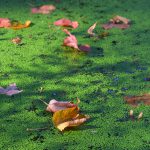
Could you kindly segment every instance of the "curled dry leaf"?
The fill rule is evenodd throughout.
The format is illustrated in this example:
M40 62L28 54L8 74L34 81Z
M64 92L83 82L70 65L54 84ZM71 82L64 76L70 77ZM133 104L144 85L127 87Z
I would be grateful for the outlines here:
M61 131L62 131L68 127L73 127L78 126L82 124L89 119L89 116L84 115L80 114L79 113L79 108L77 107L73 107L71 108L66 108L68 109L58 111L54 113L53 118L53 122L56 127Z
M48 14L54 11L56 8L54 5L44 5L40 7L35 7L31 9L31 12L34 14L40 13L41 14Z
M75 36L70 33L67 29L62 30L68 35L70 35L68 37L64 39L63 45L66 46L73 48L79 51L88 52L91 50L90 46L88 45L84 45L78 46L78 42Z
M68 19L62 18L64 19L56 20L58 21L54 22L54 25L59 26L70 27L74 28L74 29L78 27L78 22L76 21L72 21Z
M130 22L130 20L124 17L120 16L116 15L118 16L113 17L115 18L110 19L110 23L111 22L115 24L124 23L125 24L129 24Z
M77 106L77 105L70 102L58 101L54 99L52 99L49 103L46 109L47 111L52 112L53 112L53 113L57 111L62 110L73 107Z
M0 28L7 28L11 26L11 21L7 18L0 18Z
M87 31L87 32L90 36L94 36L96 34L94 33L93 32L93 31L95 28L97 24L98 23L94 23Z
M17 37L15 38L14 38L10 41L12 41L12 43L16 44L20 44L22 40L20 39L22 38Z
M138 114L138 120L140 120L143 116L143 112L140 112L139 116Z
M129 104L135 107L139 105L140 102L141 104L141 102L145 104L146 105L150 105L150 94L145 94L141 96L128 96L124 97L125 101Z
M75 36L70 33L67 29L62 30L67 34L70 35L64 39L64 46L66 46L74 48L78 50L79 49L78 46L78 42Z
M14 21L12 22L10 27L9 28L16 30L24 28L28 28L31 24L31 20L30 22L29 20L24 23L26 24L23 24L18 21Z
M130 24L130 20L126 18L119 16L115 16L114 18L110 19L111 20L107 23L102 25L103 28L106 29L110 29L114 27L118 28L123 29L129 28Z
M10 84L5 90L3 87L0 87L0 94L4 94L10 96L17 94L22 92L24 90L18 90L17 85L16 87L16 83L12 83L14 84Z

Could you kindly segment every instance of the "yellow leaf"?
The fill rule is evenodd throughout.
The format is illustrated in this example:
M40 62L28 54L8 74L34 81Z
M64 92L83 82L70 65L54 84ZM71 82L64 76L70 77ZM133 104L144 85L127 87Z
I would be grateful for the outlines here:
M63 110L58 111L54 113L53 118L53 122L56 127L61 131L62 131L66 128L69 127L78 126L86 121L89 117L85 115L79 114L79 108L77 107L73 107L71 108L70 108Z
M26 24L23 24L18 21L14 21L12 22L10 27L8 28L11 28L15 30L16 30L29 27L31 24L31 20L30 22L29 20L24 23Z

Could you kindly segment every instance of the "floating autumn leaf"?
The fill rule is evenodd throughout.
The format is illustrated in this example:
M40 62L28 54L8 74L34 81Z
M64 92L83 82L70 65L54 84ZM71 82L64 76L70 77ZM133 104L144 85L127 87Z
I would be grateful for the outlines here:
M3 87L0 87L0 94L4 94L10 96L21 93L23 90L18 90L17 85L16 87L16 83L12 83L14 84L10 84L5 90Z
M54 5L42 5L44 6L36 7L32 8L31 11L33 14L38 14L36 13L44 14L48 14L53 12L56 8Z
M46 109L47 111L52 112L53 112L53 113L57 111L62 110L73 107L77 106L77 105L70 102L58 101L54 99L50 100L50 101Z
M55 23L54 21L54 25L59 26L70 27L74 28L74 29L78 27L78 22L76 21L72 21L68 19L63 18L59 20L58 19Z
M94 33L93 32L93 31L95 28L97 24L98 23L94 23L87 31L87 32L90 36L94 36L96 34Z
M22 38L17 37L15 38L14 38L10 41L12 41L12 43L16 44L20 44L22 40L20 39Z
M88 52L91 50L90 46L88 45L84 45L78 46L78 42L75 36L70 33L67 29L62 30L68 35L70 35L64 39L63 45L66 46L73 48L79 51Z
M128 96L124 97L125 101L132 106L136 107L137 105L138 107L139 103L141 103L141 102L145 104L146 105L150 105L150 94L145 94L141 96Z
M78 126L82 124L89 119L89 116L84 115L80 114L79 115L79 111L78 107L73 107L71 108L66 108L68 109L58 111L54 113L53 118L53 122L56 127L61 131L62 131L68 127L73 127Z
M130 24L130 20L126 18L119 16L115 16L114 18L110 19L111 20L107 23L102 25L103 28L106 29L110 29L114 27L118 28L123 29L129 28Z
M11 21L7 18L0 18L0 28L7 28L11 26Z
M9 28L16 30L24 28L28 28L31 24L31 20L30 22L29 20L24 23L26 24L23 24L18 21L12 21L11 26Z

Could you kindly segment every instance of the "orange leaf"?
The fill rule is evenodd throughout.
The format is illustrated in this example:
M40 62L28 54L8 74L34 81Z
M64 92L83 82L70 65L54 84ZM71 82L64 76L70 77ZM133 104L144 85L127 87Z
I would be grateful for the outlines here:
M23 24L18 21L16 21L12 22L10 27L8 28L11 28L15 30L16 30L29 27L31 24L31 20L30 22L29 20L24 23L26 24Z
M87 121L87 120L89 117L85 115L79 114L79 108L77 107L73 107L71 108L70 108L63 110L58 111L54 113L53 118L53 122L56 127L61 131L62 131L66 128L69 127L78 126L86 121Z

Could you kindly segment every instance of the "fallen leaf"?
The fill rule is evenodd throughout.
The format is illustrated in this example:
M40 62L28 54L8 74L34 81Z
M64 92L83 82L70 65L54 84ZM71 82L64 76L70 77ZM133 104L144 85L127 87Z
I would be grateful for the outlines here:
M57 111L62 110L73 107L77 106L77 105L70 102L58 101L54 99L50 100L50 101L46 109L46 111L53 112L53 113Z
M129 24L130 22L130 20L124 17L120 16L116 15L118 16L113 17L115 18L110 19L110 22L117 24L116 23L118 24L119 23Z
M11 26L11 21L7 18L0 18L0 28L6 28Z
M70 33L67 29L62 30L68 35L70 35L64 39L64 46L66 46L77 49L78 50L79 50L78 43L78 42L75 36Z
M96 34L94 33L93 32L93 31L95 28L97 24L98 23L94 23L87 31L90 36L94 36Z
M73 48L79 51L88 52L91 50L90 46L88 45L84 45L78 46L78 42L75 36L70 33L67 29L62 30L68 35L70 35L64 39L63 45L66 46Z
M70 27L74 28L74 29L78 27L78 22L77 21L73 21L73 23L71 20L63 18L64 19L56 20L58 21L54 22L54 25L59 26Z
M139 116L138 114L138 120L140 120L143 116L143 112L140 112Z
M110 29L114 27L122 29L125 29L130 27L130 20L126 18L119 16L115 16L114 18L110 19L111 20L107 23L102 25L103 28L106 29Z
M91 51L91 47L90 46L86 44L87 45L80 45L79 48L80 51L87 52Z
M16 30L24 28L28 28L31 24L31 20L30 22L29 20L24 23L26 24L23 24L18 21L14 21L12 22L10 27L9 28Z
M130 105L135 107L139 105L140 102L141 104L141 102L145 104L146 105L150 105L150 94L145 94L141 96L128 96L124 97L125 101Z
M134 121L133 110L130 110L129 112L130 118L133 122Z
M56 8L54 5L42 5L44 6L36 7L32 8L31 11L33 14L38 14L36 13L44 14L48 14L54 11Z
M3 87L0 87L0 94L4 94L10 96L17 94L22 92L24 90L18 90L17 85L16 87L16 83L12 83L14 84L10 84L5 90Z
M15 38L14 38L10 41L12 41L12 43L16 44L20 44L22 40L20 39L22 38L17 37Z
M68 109L58 111L54 113L53 118L53 122L56 127L61 131L62 131L68 127L73 127L78 126L82 124L89 119L89 116L84 115L80 114L79 115L79 111L78 107L73 107L71 108L66 108Z

